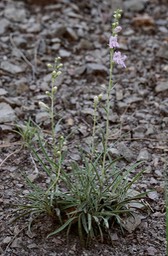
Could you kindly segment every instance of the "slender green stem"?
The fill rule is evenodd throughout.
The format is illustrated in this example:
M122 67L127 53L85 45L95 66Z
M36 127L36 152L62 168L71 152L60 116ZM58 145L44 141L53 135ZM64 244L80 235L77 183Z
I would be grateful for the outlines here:
M92 146L91 159L93 159L95 151L95 136L96 128L97 118L96 113L97 115L96 111L97 113L97 104L98 103L94 102L94 110L93 125L92 140Z
M105 173L105 164L107 155L107 151L109 136L109 124L110 110L111 104L110 99L111 91L113 87L113 81L112 77L113 71L113 58L114 50L112 49L110 49L110 71L109 84L107 89L107 93L106 108L105 106L106 112L106 122L105 135L104 150L103 159L102 174L102 178L104 181Z
M54 86L54 81L52 82L51 97L51 123L52 135L53 145L54 147L55 140L55 136L54 121L54 94L53 90Z
M166 242L167 254L168 256L168 163L166 163L165 166L165 198L166 214Z

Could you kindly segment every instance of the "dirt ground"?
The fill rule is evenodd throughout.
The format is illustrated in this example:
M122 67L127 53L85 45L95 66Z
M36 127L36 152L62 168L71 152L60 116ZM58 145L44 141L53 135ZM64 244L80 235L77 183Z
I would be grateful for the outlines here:
M78 255L83 256L104 255L124 256L131 255L156 256L166 255L164 188L164 177L168 151L168 2L159 0L89 0L83 1L71 0L30 0L24 1L0 0L0 7L0 150L0 189L1 193L0 204L0 254L6 256L27 256L53 256ZM83 143L87 147L90 140L93 110L93 99L95 95L104 92L104 87L108 84L109 64L109 54L108 41L111 34L111 26L113 11L117 8L123 9L123 15L121 21L122 30L119 37L120 49L127 56L126 69L116 66L114 70L114 80L115 84L112 97L112 107L110 121L110 139L111 155L122 156L121 166L128 165L139 160L145 160L143 177L136 186L140 191L155 189L148 196L147 201L152 208L146 216L140 216L140 220L135 230L127 230L123 236L118 230L112 230L113 245L106 243L102 244L97 241L88 249L81 248L77 237L74 233L67 243L64 233L46 240L46 235L53 230L52 223L47 219L35 225L31 233L26 229L26 219L13 223L13 209L12 205L21 200L27 192L27 187L20 173L24 172L28 175L34 175L34 163L30 154L26 149L21 148L21 140L13 131L16 127L16 123L22 124L30 118L47 130L48 126L48 117L45 112L40 109L38 104L40 100L47 102L45 91L49 90L50 82L49 70L46 66L47 63L53 63L55 57L60 56L64 65L63 73L57 82L58 90L55 108L57 120L64 117L58 128L60 133L66 134L73 133L68 146L70 160L80 160L77 145ZM99 115L103 127L104 124L104 112L100 107ZM42 173L35 173L34 179L40 179ZM123 153L123 146L127 154Z

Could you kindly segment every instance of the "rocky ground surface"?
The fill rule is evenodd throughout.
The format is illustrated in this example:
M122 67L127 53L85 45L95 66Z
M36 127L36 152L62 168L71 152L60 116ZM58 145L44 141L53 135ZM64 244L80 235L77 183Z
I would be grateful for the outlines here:
M0 255L34 256L81 255L112 255L116 256L135 255L166 256L164 189L164 175L166 171L165 164L167 160L168 146L168 2L159 0L119 0L90 0L86 1L68 0L28 0L22 1L0 0L0 140L0 189L1 193L0 204L0 245ZM89 143L93 111L93 97L103 91L108 82L109 56L108 41L111 31L112 13L117 8L122 8L124 12L121 21L123 29L119 38L120 50L127 55L126 66L124 70L118 66L114 69L115 86L112 97L112 106L110 121L110 140L111 154L116 157L123 156L122 164L130 164L139 160L145 160L145 172L142 179L137 186L139 190L156 189L148 195L147 201L152 206L149 215L145 218L141 217L136 228L132 233L134 227L130 227L126 233L122 235L116 231L112 233L113 246L106 244L95 243L90 249L80 249L78 238L74 236L67 245L65 235L53 237L47 240L46 235L52 228L48 220L34 229L32 233L28 232L23 220L12 224L13 212L12 204L18 201L18 196L23 197L28 191L20 173L26 171L27 175L32 175L34 171L34 166L29 153L21 148L21 140L13 131L16 127L16 123L22 124L31 117L35 121L44 128L48 128L48 116L38 105L39 100L47 101L45 91L49 90L50 82L49 70L45 67L47 63L53 63L55 57L60 56L64 65L63 74L57 82L58 90L55 108L57 120L64 117L58 129L66 134L73 131L73 137L69 145L70 158L75 161L80 159L76 145L80 145L81 139ZM104 113L101 107L99 111L100 121L104 121Z

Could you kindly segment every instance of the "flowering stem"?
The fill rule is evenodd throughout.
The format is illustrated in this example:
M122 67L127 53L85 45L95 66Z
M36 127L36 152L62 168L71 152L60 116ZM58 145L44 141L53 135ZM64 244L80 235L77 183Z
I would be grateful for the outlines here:
M111 105L110 100L111 91L113 87L113 81L112 77L113 69L113 57L114 51L112 47L110 50L110 71L109 84L107 89L107 93L106 108L105 107L106 113L106 122L105 135L104 148L103 159L102 174L102 178L104 181L105 173L105 167L106 169L105 165L107 153L107 149L109 137L109 123L110 109Z

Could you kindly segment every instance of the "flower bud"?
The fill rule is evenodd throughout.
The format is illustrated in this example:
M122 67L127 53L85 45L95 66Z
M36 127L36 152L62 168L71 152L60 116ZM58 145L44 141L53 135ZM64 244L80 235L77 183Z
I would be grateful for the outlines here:
M99 94L98 97L99 102L102 98L102 94Z
M52 68L53 67L49 62L47 65L48 68Z
M56 75L58 73L55 71L56 70L52 71L52 75Z
M58 69L64 66L63 65L61 62L57 67Z
M97 105L99 101L98 96L95 96L94 99L94 104Z
M49 108L44 102L40 101L39 101L38 105L39 103L39 105L42 109L49 110Z
M55 93L56 93L58 89L55 85L52 89L52 92Z
M61 75L62 73L63 72L59 71L57 72L57 76Z

